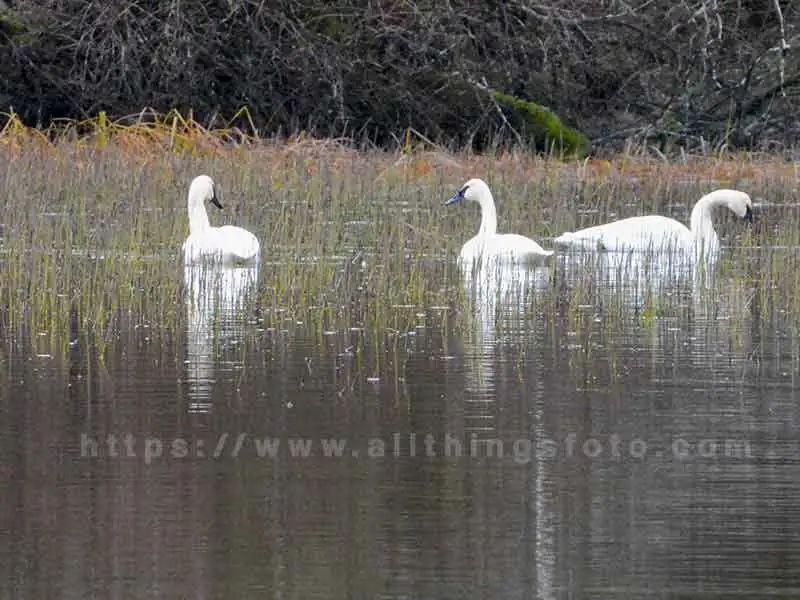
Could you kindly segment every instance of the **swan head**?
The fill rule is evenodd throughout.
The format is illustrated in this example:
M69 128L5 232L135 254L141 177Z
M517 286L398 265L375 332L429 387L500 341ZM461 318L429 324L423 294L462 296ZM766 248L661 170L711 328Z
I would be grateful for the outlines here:
M445 202L445 206L451 205L463 200L468 200L480 203L484 202L486 198L491 198L488 186L482 179L474 178L463 184L459 190L449 199Z
M753 222L753 217L752 202L750 196L746 193L741 191L730 189L721 189L710 193L706 196L710 203L717 205L724 205L734 213L738 218Z
M215 184L212 178L206 175L201 175L194 178L190 186L189 193L189 205L203 205L207 200L219 209L223 209L217 194Z

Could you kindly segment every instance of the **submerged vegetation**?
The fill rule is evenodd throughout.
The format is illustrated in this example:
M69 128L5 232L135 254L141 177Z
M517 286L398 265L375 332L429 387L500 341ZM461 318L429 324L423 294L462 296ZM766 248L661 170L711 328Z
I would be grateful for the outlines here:
M208 130L176 113L165 116L147 115L125 123L112 123L104 116L46 131L28 128L11 114L0 131L0 188L5 202L0 249L0 325L7 334L45 335L53 351L66 351L73 330L90 331L100 345L112 342L121 321L148 327L152 338L172 336L184 318L182 244L188 232L186 196L191 179L202 172L213 176L220 190L224 210L210 212L212 223L242 225L259 236L263 252L258 289L248 307L264 329L299 320L325 328L357 327L378 332L411 330L426 312L442 319L469 315L453 261L460 245L477 230L479 215L471 208L446 209L441 204L464 180L478 175L489 181L497 200L501 230L535 237L546 248L555 234L619 217L658 212L686 222L694 201L714 187L735 187L748 191L760 207L760 218L753 229L718 218L724 251L719 280L707 298L727 314L745 314L769 324L776 314L795 323L800 316L799 219L793 200L797 180L794 166L768 156L687 157L671 163L634 148L612 161L544 159L523 153L474 154L441 150L409 134L395 152L351 148L334 140L262 139L237 129ZM591 328L601 314L604 322L633 318L645 325L684 307L686 301L645 291L632 302L605 289L587 274L565 283L553 265L549 284L553 293L525 300L529 309L568 321L572 329Z

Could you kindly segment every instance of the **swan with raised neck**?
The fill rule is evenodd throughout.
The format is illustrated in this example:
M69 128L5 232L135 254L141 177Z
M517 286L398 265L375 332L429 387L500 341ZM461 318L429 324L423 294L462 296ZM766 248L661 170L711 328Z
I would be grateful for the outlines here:
M194 179L190 185L187 202L190 234L183 245L185 265L213 262L219 262L225 264L241 264L245 265L257 263L260 257L260 245L256 237L247 230L233 226L211 227L204 203L208 202L219 209L223 208L218 198L214 181L208 175L200 175Z
M463 184L453 196L445 202L445 207L463 201L470 201L475 202L481 207L481 222L477 235L465 243L461 250L459 257L460 262L473 261L489 258L512 261L522 260L528 257L546 258L552 255L552 251L546 250L533 240L517 234L497 234L497 214L494 199L486 182L481 179L473 178Z

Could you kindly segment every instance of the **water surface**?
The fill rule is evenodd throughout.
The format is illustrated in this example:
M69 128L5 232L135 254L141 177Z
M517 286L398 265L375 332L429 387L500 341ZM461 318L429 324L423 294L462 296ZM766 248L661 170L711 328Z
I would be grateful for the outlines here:
M481 294L454 292L442 306L394 306L392 321L375 326L364 306L355 307L345 292L333 318L320 323L291 316L277 320L246 298L269 283L269 274L241 270L220 273L216 285L203 287L187 273L178 324L164 324L137 314L123 315L103 346L74 323L65 352L52 351L45 332L3 330L0 420L3 597L390 598L669 598L788 597L800 596L800 454L800 413L796 401L798 347L791 324L778 311L765 317L749 291L732 285L702 299L694 289L670 282L656 288L584 275L560 265L508 271L492 284L478 278ZM431 280L455 267L441 262L430 269Z

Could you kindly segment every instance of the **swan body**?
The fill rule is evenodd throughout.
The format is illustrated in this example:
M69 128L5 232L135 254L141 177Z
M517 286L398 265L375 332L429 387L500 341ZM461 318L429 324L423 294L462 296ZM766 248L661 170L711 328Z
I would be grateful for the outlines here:
M213 180L208 175L200 175L193 180L190 186L188 197L188 209L190 228L190 234L183 245L185 266L209 263L218 263L230 265L252 265L259 263L260 253L260 245L256 237L248 231L239 227L231 226L211 227L204 203L208 201L219 209L223 208L217 197Z
M487 184L482 179L470 179L449 199L445 203L446 207L462 200L476 201L481 207L481 223L478 234L464 244L459 255L459 262L463 264L494 259L504 262L515 262L530 258L545 258L551 256L554 252L544 249L534 241L526 237L515 234L497 234L497 217L495 203Z
M672 252L693 253L697 259L701 256L712 257L719 251L719 240L713 225L712 214L714 207L725 206L740 218L752 221L752 203L749 195L744 192L728 189L720 189L705 195L695 205L691 214L689 228L676 220L658 215L643 216L627 218L610 223L563 234L554 240L555 244L561 246L618 251L648 251L656 253Z

